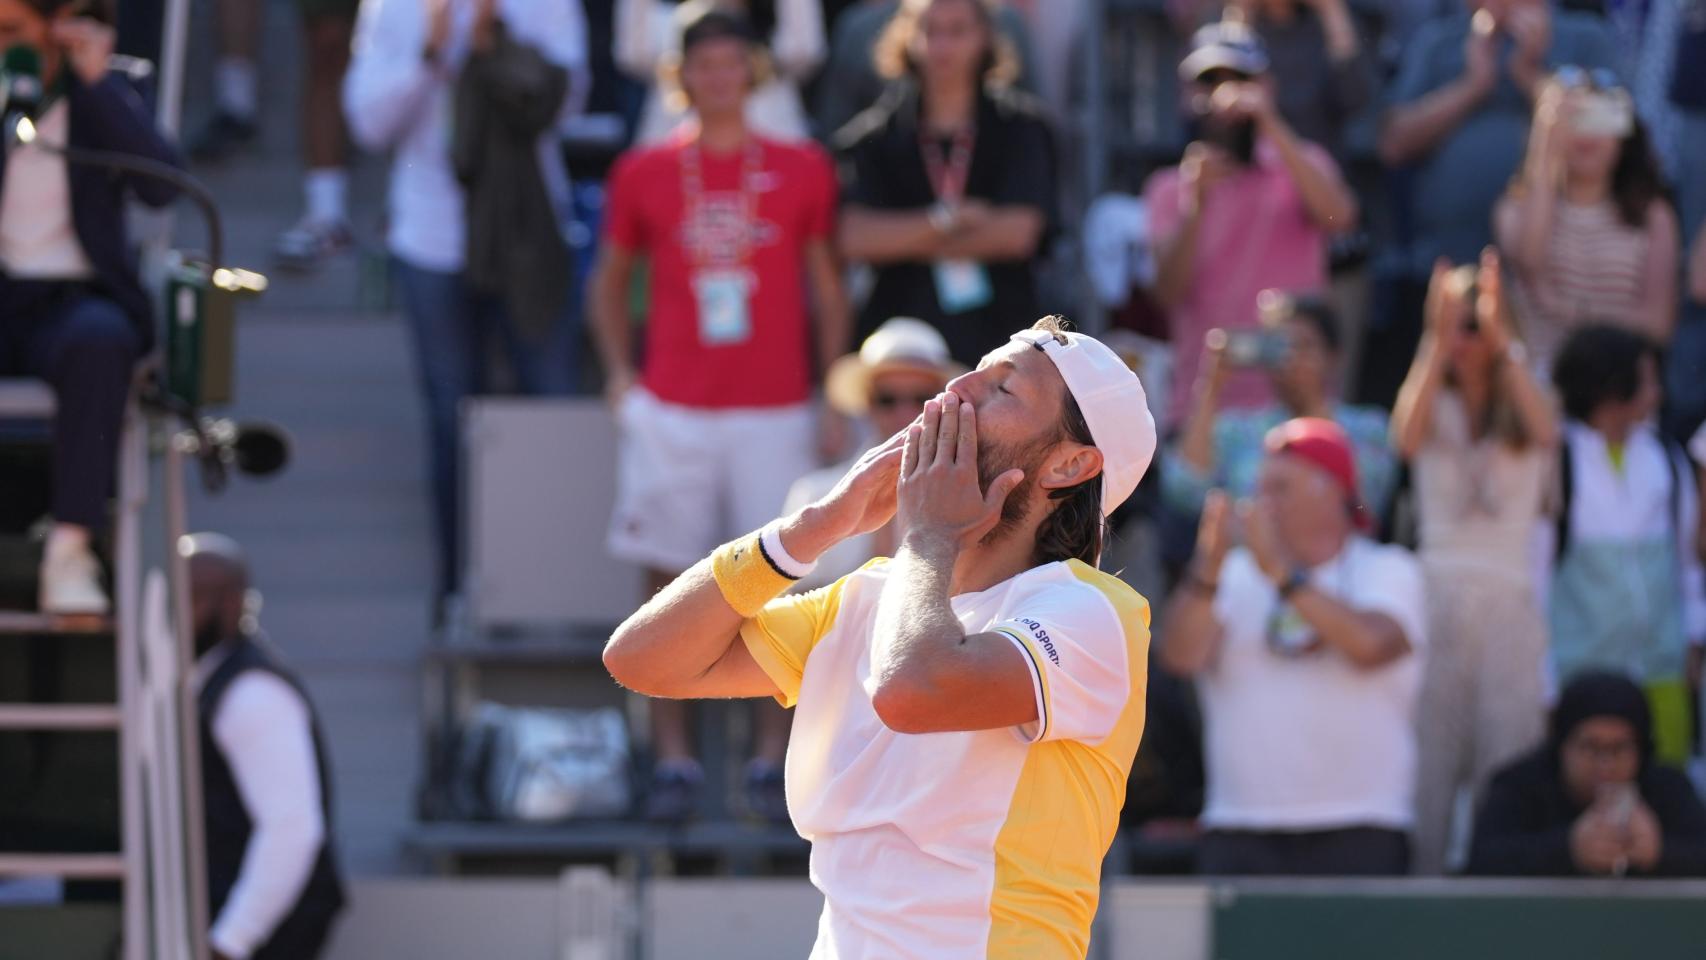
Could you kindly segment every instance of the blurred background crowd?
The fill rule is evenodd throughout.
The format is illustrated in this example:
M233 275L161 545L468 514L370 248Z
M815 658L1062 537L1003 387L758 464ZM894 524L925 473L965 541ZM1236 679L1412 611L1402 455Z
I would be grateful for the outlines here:
M1044 314L1064 313L1117 347L1143 378L1165 441L1141 492L1113 518L1114 545L1104 559L1154 604L1149 727L1128 792L1123 870L1232 873L1706 875L1700 684L1706 636L1706 2L1686 0L692 0L301 0L301 216L269 225L278 266L310 279L351 259L375 266L406 323L425 424L436 577L430 599L434 629L449 644L468 632L467 402L494 394L602 398L618 439L614 506L587 499L614 558L648 571L648 592L733 535L822 495L864 446L904 427L950 378ZM8 188L0 228L5 293L54 337L13 323L0 360L90 401L67 409L59 440L111 431L124 398L109 387L148 344L123 332L146 309L89 307L135 285L133 272L103 255L66 259L65 230L88 234L88 187L75 184L59 236L14 229L37 209ZM258 135L263 17L259 0L218 0L208 119L183 137L193 170L241 169ZM633 817L674 824L703 814L710 718L654 704ZM40 602L66 613L104 609L89 533L101 534L103 489L57 489ZM764 703L744 726L739 794L752 818L782 822L787 714ZM354 151L390 155L383 219L363 223L350 184ZM73 60L71 139L105 80L92 55ZM893 547L881 530L823 564L837 575ZM117 47L148 53L148 18L119 3ZM111 454L85 442L57 475L110 474ZM56 0L0 0L8 15L63 16ZM136 149L178 163L177 147L135 134ZM1302 580L1333 603L1290 602Z
M1705 818L1682 770L1699 771L1700 644L1706 640L1700 499L1705 413L1706 20L1688 3L1554 5L1534 0L1428 5L1322 0L1168 5L1134 43L1115 28L1122 5L932 1L615 4L609 62L560 60L618 106L634 140L595 193L596 171L576 178L594 265L561 319L570 384L603 383L624 435L610 550L664 583L716 543L775 514L796 474L795 506L827 490L842 460L907 422L945 381L1043 312L1065 311L1114 341L1143 375L1170 440L1138 503L1114 519L1120 545L1107 560L1157 603L1150 727L1126 808L1146 869L1246 872L1698 872ZM798 260L753 258L752 338L717 343L702 265L738 265L753 167L792 198L756 198ZM671 822L694 814L704 780L686 710L656 704L647 816ZM352 129L371 146L420 142L383 116L393 101L365 64L383 59L359 37L345 100ZM747 810L779 819L786 715L758 707L745 779ZM1299 565L1349 613L1386 610L1406 634L1390 644L1286 603L1284 571ZM432 373L444 296L410 298L439 445L451 444L457 391ZM391 248L407 279L423 267L400 226L424 160L394 167ZM681 177L738 185L711 214L665 199ZM768 152L743 158L738 134L718 142L736 105ZM1100 90L1074 65L1092 43L1119 78ZM453 629L460 562L446 539L441 594ZM747 73L717 62L759 46L757 86L736 104ZM441 530L454 530L450 452L439 459ZM840 572L883 550L882 533L850 549ZM1675 833L1638 858L1619 845L1658 830ZM1291 479L1269 461L1298 450L1308 469ZM674 232L712 240L679 263Z

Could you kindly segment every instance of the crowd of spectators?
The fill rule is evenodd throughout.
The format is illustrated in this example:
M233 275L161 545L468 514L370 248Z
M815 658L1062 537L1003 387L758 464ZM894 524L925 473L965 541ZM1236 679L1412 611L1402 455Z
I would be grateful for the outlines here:
M1138 586L1158 601L1154 713L1140 771L1176 802L1128 806L1139 833L1161 813L1189 819L1203 870L1230 872L1697 873L1702 807L1682 769L1699 768L1706 431L1706 120L1706 22L1696 4L1457 0L1351 4L1344 0L1179 0L1149 24L1163 49L1177 49L1177 142L1156 143L1153 168L1126 171L1154 277L1129 293L1160 308L1136 361L1171 368L1171 389L1151 398L1170 435L1149 494L1114 519L1122 532L1155 531L1162 575ZM440 611L453 611L461 587L459 407L503 356L519 390L565 394L588 387L587 338L623 444L610 548L665 582L716 544L779 513L791 487L822 488L837 465L909 419L941 385L1080 285L1055 254L1081 219L1068 186L1084 97L1072 61L1100 36L1097 4L1035 0L361 0L340 99L351 140L392 157L385 238L428 412ZM0 322L0 366L48 374L60 391L61 476L43 605L104 610L87 541L106 523L94 477L110 474L119 383L150 328L116 244L120 195L168 199L143 181L94 180L24 150L10 155L0 216L0 292L17 299ZM42 115L43 134L175 161L104 61L112 40L62 16L55 0L0 0L64 36L63 105ZM600 84L628 90L629 148L608 174L594 273L575 285L567 228L575 204L560 143ZM654 714L654 818L690 817L701 777L686 711L666 704ZM341 133L309 125L309 194L308 265L344 246ZM746 779L752 812L779 818L786 715L766 706ZM224 64L212 141L242 141L254 80L232 57ZM321 87L348 15L331 3L304 9ZM1201 783L1175 758L1197 748L1193 708L1201 711ZM845 561L883 552L881 530ZM1342 295L1344 277L1361 277L1368 297Z
M1149 26L1177 57L1176 142L1157 144L1152 168L1121 173L1144 188L1115 208L1153 262L1128 293L1159 311L1132 359L1170 372L1153 404L1170 437L1147 499L1115 520L1159 554L1157 641L1150 740L1137 775L1162 789L1135 790L1127 821L1192 837L1198 868L1221 873L1694 873L1704 812L1685 774L1698 755L1701 645L1706 639L1699 466L1682 445L1704 414L1706 241L1700 238L1706 168L1686 162L1706 123L1698 62L1704 26L1686 3L1551 6L1546 0L1350 4L1343 0L1172 2ZM1069 184L1083 90L1071 62L1097 35L1095 4L941 0L695 0L598 2L620 75L592 78L629 87L630 148L610 172L584 317L622 442L609 549L665 582L717 543L763 520L829 486L865 444L899 429L953 374L1055 305L1061 241L1082 219ZM572 361L579 317L558 294L475 269L480 250L518 229L501 220L477 235L483 189L446 142L481 56L542 60L537 89L490 101L535 143L546 205L564 211L548 140L585 99L588 36L576 0L479 0L471 5L365 0L344 101L358 143L395 149L390 241L432 412L444 598L456 596L456 402L480 388L484 337L510 342L523 388L574 388L545 368ZM693 815L704 780L685 708L656 704L649 816L673 822ZM752 814L779 820L787 715L765 704L754 719L746 802ZM885 551L880 529L837 559L842 570Z

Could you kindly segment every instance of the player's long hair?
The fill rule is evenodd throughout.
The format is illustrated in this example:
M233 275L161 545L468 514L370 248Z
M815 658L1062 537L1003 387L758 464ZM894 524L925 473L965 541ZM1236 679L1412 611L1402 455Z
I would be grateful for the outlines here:
M1039 525L1033 558L1036 564L1078 559L1092 566L1096 564L1102 549L1105 528L1102 510L1102 477L1099 473L1080 484L1051 491L1052 509ZM1088 446L1094 445L1088 425L1076 400L1063 387L1063 410L1054 443L1068 440ZM1038 321L1032 328L1061 336L1065 329L1063 317L1049 316Z

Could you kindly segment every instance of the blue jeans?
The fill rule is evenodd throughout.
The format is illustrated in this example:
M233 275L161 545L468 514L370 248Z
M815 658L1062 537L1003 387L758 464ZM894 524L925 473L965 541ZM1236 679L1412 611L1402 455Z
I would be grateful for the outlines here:
M535 395L565 395L575 392L578 367L579 331L567 310L544 343L528 342L512 327L500 298L475 292L465 284L460 274L427 270L393 256L393 273L413 340L420 386L426 403L429 459L437 553L437 592L441 596L458 590L463 566L460 505L461 443L459 412L465 398L488 393L487 362L492 346L501 345L520 393Z

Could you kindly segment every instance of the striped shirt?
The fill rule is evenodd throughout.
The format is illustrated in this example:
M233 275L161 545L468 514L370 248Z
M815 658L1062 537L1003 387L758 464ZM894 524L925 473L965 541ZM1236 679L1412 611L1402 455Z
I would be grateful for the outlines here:
M1644 324L1640 311L1645 292L1646 261L1650 239L1644 227L1628 227L1611 200L1588 205L1574 205L1559 197L1556 205L1546 262L1538 275L1522 287L1523 327L1537 360L1548 365L1572 332L1586 325L1605 323L1637 330Z

